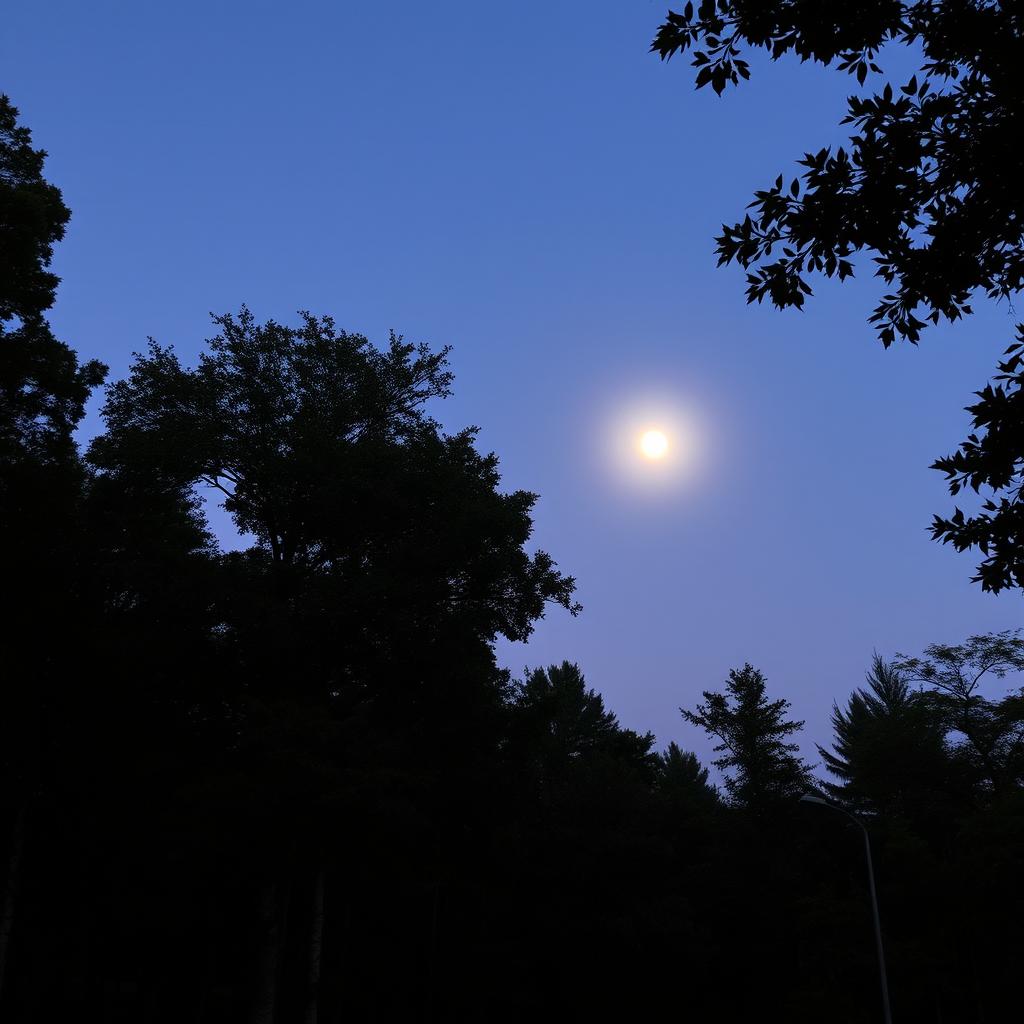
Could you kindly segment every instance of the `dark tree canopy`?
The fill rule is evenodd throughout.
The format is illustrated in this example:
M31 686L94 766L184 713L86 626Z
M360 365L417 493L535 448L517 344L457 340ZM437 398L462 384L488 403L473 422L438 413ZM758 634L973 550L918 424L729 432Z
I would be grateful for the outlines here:
M0 322L18 318L24 321L38 317L52 305L59 280L49 269L54 243L62 239L70 214L62 199L61 191L43 178L44 151L33 148L30 129L18 124L18 112L6 95L0 95Z
M931 705L941 725L953 735L953 749L982 786L1001 791L1018 786L1024 781L1024 688L1017 687L995 701L983 693L983 685L991 680L1024 673L1024 642L1018 629L970 637L961 644L934 644L927 647L921 657L898 656L894 665L903 676L929 687Z
M650 753L655 739L651 733L641 735L620 726L615 713L606 710L602 696L589 688L578 666L568 662L531 671L517 688L515 700L517 730L523 734L523 743L543 771L563 770L570 765L583 765L607 758L615 759L649 773L655 769L656 757Z
M184 368L172 351L152 343L148 354L137 358L129 377L109 388L103 412L108 429L90 447L90 458L107 479L174 496L197 517L196 488L204 485L221 495L240 532L255 536L255 547L234 558L238 595L226 614L242 630L260 621L249 597L269 581L257 635L272 635L284 608L296 629L336 630L343 659L367 657L376 662L458 642L455 634L488 645L498 634L524 640L550 601L574 611L573 580L560 574L546 552L526 553L535 495L526 492L500 493L497 457L476 452L473 429L447 436L423 408L428 400L447 396L451 379L444 351L435 353L392 336L388 349L378 350L363 337L337 330L331 319L303 315L299 327L258 323L246 309L240 315L215 318L220 330L194 369Z
M52 335L42 313L52 305L58 280L49 270L53 244L62 237L69 214L59 190L43 177L45 152L33 148L30 131L18 123L18 113L6 96L0 95L0 529L7 540L2 560L4 583L0 606L5 661L12 674L44 672L48 657L40 658L36 638L54 626L56 609L66 610L72 594L68 574L75 557L75 507L81 496L84 477L72 436L91 390L102 381L105 370L97 361L80 365L75 352Z
M747 301L769 300L778 308L803 306L813 274L843 279L853 275L856 254L872 253L877 275L889 288L870 318L886 347L899 337L916 343L928 322L954 321L971 312L971 297L980 290L992 299L1012 300L1024 282L1024 147L1019 146L1024 118L1024 23L1018 5L993 0L839 3L817 0L753 3L742 0L705 0L668 14L651 47L664 59L692 50L697 88L710 84L717 93L751 75L743 48L764 50L774 61L789 53L855 76L860 85L882 72L880 52L888 44L912 48L921 54L920 68L908 81L849 98L846 123L854 128L848 146L806 153L799 162L806 170L788 183L782 175L755 196L744 219L724 227L716 242L720 265L735 262L747 270ZM1021 340L1017 340L1000 366L996 383L983 389L970 409L974 430L957 452L933 464L947 476L954 496L967 486L992 492L977 515L935 516L932 535L961 551L975 548L985 556L974 579L991 591L1024 586L1024 536L1021 491L1024 480L1024 409L1020 400Z
M54 755L69 720L68 681L82 674L81 660L90 646L87 609L81 604L78 566L89 559L83 549L79 513L87 479L72 437L91 389L102 380L104 368L96 362L80 365L73 350L53 337L43 314L52 305L58 280L49 270L53 244L62 237L69 214L58 189L43 178L45 152L33 148L29 130L18 123L18 113L6 96L0 95L0 534L5 538L0 563L0 676L0 842L14 853L3 863L3 894L0 898L0 998L4 976L10 976L9 949L14 903L19 885L18 858L27 841L31 805L47 801L54 789Z
M82 415L89 392L103 380L104 368L96 361L80 367L74 351L54 338L42 315L53 303L59 279L49 269L54 243L61 239L70 215L59 190L42 176L46 152L33 148L30 130L18 123L18 112L6 95L0 95L0 461L28 473L27 458L36 467L68 459L72 432ZM23 481L22 487L45 486L44 481ZM15 499L0 492L0 503L6 505Z
M8 104L0 154L43 199L32 244L21 199L0 213L0 264L21 262L0 317L0 527L4 532L0 629L0 1020L14 1024L72 1021L220 1024L382 1020L429 1022L642 1019L674 1006L694 1019L864 1022L875 1012L862 847L834 815L800 815L795 798L814 781L797 752L788 701L768 699L763 675L747 664L685 717L714 736L730 799L722 801L696 756L623 726L573 662L555 664L516 680L498 666L495 637L525 638L549 601L574 610L572 580L529 546L533 494L501 492L496 456L478 453L472 429L448 436L428 412L451 387L445 354L395 338L383 349L307 314L294 327L241 315L216 318L219 333L194 368L156 344L107 395L105 428L83 460L72 436L90 386L102 374L52 337L45 321L49 248L61 225L59 200ZM900 1020L1017 1020L1024 944L1024 698L1018 689L993 695L990 682L1024 670L1024 641L1013 631L927 648L922 657L874 663L866 685L835 711L831 794L868 818ZM240 533L235 551L221 548L203 519L203 493L222 499Z
M657 787L660 793L667 798L676 810L706 809L718 805L719 799L717 788L708 781L709 770L702 765L694 753L682 750L675 742L670 742L665 751L658 755Z
M385 447L393 442L414 443L435 426L421 411L427 399L447 396L451 378L445 367L446 351L434 354L393 337L386 353L373 348L364 337L336 330L332 320L304 314L299 328L258 323L245 308L240 315L214 318L220 330L194 371L183 367L174 352L151 341L147 355L136 358L130 377L110 387L103 413L108 430L91 446L91 458L103 469L137 467L184 494L201 483L220 492L240 532L252 534L278 565L318 565L330 559L322 531L331 525L315 513L319 498L339 498L350 486L344 460L361 447Z

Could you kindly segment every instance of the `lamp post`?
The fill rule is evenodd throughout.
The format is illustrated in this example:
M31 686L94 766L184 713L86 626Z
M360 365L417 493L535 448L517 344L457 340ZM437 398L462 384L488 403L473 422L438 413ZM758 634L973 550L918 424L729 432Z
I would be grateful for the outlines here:
M844 815L856 824L863 833L869 886L873 915L874 930L878 959L884 1018L885 1024L892 1024L885 961L882 938L878 903L868 831L865 825L858 817L841 807L811 793L807 793L800 797L800 802L824 806Z

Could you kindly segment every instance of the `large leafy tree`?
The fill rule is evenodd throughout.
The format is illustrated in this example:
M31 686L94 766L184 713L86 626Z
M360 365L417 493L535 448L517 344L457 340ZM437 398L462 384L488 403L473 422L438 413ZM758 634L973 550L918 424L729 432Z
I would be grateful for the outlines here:
M0 602L0 627L7 670L21 684L7 689L32 704L37 689L30 681L60 675L52 632L73 624L75 506L81 495L84 477L72 436L91 388L101 381L104 369L97 362L81 366L72 350L54 338L43 314L53 304L58 279L49 269L54 244L62 238L70 215L58 188L44 178L45 152L33 146L30 130L18 122L18 112L6 95L0 95L0 531L6 539L1 562L5 584ZM25 733L25 718L8 707L4 722ZM71 634L65 631L65 648L74 647ZM49 632L50 642L39 642Z
M969 637L963 644L936 644L928 646L921 657L898 656L894 664L896 669L907 678L924 684L932 707L954 739L954 749L982 786L999 792L1020 786L1024 778L1024 689L1018 686L994 700L983 693L985 683L1024 673L1024 642L1018 629Z
M18 123L18 112L6 95L0 95L0 321L6 322L16 318L24 320L38 316L52 305L59 280L49 269L55 243L63 237L70 213L63 201L60 190L42 176L46 153L33 147L30 129Z
M651 47L665 59L690 50L698 88L710 85L717 93L751 76L745 49L765 51L773 61L789 54L853 75L861 87L882 71L880 53L887 44L903 45L921 54L920 68L907 80L850 96L845 123L853 126L849 145L806 153L799 162L805 170L789 181L782 175L755 195L745 218L723 228L716 242L720 265L736 262L747 271L747 301L769 300L778 308L803 306L815 274L844 279L853 275L856 254L870 254L887 289L870 319L886 347L899 337L916 343L928 322L954 321L971 312L971 297L979 291L994 299L1012 299L1024 282L1024 202L1019 185L1024 169L1019 140L1024 104L1024 84L1018 71L1024 49L1024 26L1017 5L990 0L881 0L847 5L815 0L752 3L741 0L703 0L669 12ZM986 557L975 579L991 591L1024 584L1021 491L1024 474L1018 343L1000 370L1000 384L984 389L972 411L975 430L957 453L934 464L948 476L953 495L966 485L990 488L996 495L977 516L935 517L933 535L962 549L977 548Z
M448 436L426 412L425 403L446 396L451 381L445 355L395 338L381 351L361 336L339 331L330 319L304 315L298 327L257 321L247 310L215 319L220 331L193 370L182 365L172 350L155 345L135 362L130 376L109 389L104 412L107 429L90 447L90 458L105 476L172 495L198 515L196 496L204 485L222 498L240 533L254 538L252 547L225 560L233 582L223 608L225 641L239 644L253 677L274 688L304 685L333 692L365 685L369 675L414 679L443 665L490 664L490 644L498 634L523 640L551 601L573 610L573 580L560 574L546 552L527 553L534 494L500 492L496 457L477 453L472 429Z
M5 820L13 820L4 894L0 903L0 991L3 986L8 944L14 920L30 808L44 788L43 767L55 729L51 708L74 672L85 631L81 604L76 598L79 522L76 513L86 479L72 437L90 391L104 376L99 363L80 365L72 349L55 339L43 315L53 302L58 279L49 269L54 244L61 239L70 214L58 188L44 178L45 153L33 146L30 130L18 122L18 112L6 95L0 95L0 531L5 539L0 562L0 648L3 652L4 684L0 689L0 798Z
M18 112L6 95L0 95L0 463L6 475L17 467L26 471L26 460L49 464L69 458L72 432L81 417L89 391L102 380L103 366L93 361L80 366L73 350L53 337L42 315L53 304L59 279L49 270L54 244L62 238L70 215L59 190L42 176L46 153L33 147L30 130L18 122ZM26 500L23 489L16 493L8 480L0 480L0 506L8 515Z
M72 349L54 337L43 315L53 303L59 279L49 270L54 244L62 238L70 215L58 188L44 178L45 151L33 147L30 130L18 122L18 112L6 95L0 95L0 530L7 540L1 561L5 583L0 609L6 662L15 674L39 679L56 654L51 643L39 645L36 638L55 626L56 618L70 623L75 617L69 610L75 588L72 582L77 524L74 513L85 478L72 437L90 392L103 379L104 369L97 361L81 365Z
M444 433L426 405L448 395L451 381L445 353L394 338L382 349L324 319L303 314L297 325L261 323L244 311L215 319L219 332L192 368L156 343L136 359L129 376L109 389L103 413L107 430L90 445L96 492L127 496L144 511L130 544L144 556L150 540L173 534L202 538L202 496L219 497L240 533L235 550L216 555L213 587L186 594L183 611L207 615L214 672L196 665L204 694L184 672L178 686L194 703L193 719L209 733L224 718L223 749L209 767L197 766L195 804L218 822L219 848L243 851L247 877L261 908L251 956L261 964L253 1018L272 1014L287 883L297 849L309 862L303 870L331 886L348 873L375 878L393 895L396 876L437 888L483 840L507 679L495 665L493 642L498 635L522 640L551 602L575 611L573 584L544 552L528 552L534 494L501 492L497 457L476 451L474 430ZM154 608L165 633L163 642L180 631L172 610Z
M809 768L797 753L799 746L790 739L802 729L803 723L787 719L790 703L782 698L772 701L767 697L765 676L747 663L739 670L731 670L723 692L703 691L704 701L693 710L680 709L685 720L701 728L717 741L714 750L721 755L712 763L724 772L726 790L733 803L760 812L781 801L798 797L809 786Z

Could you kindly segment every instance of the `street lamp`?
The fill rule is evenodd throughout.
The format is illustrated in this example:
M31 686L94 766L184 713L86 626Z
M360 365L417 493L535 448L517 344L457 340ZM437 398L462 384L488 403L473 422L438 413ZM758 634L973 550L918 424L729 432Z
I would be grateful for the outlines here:
M868 832L863 822L858 817L839 806L811 793L807 793L800 797L800 802L820 805L843 814L852 821L861 829L864 839L869 886L873 915L874 929L879 967L883 1007L885 1024L892 1024L885 962L878 904Z

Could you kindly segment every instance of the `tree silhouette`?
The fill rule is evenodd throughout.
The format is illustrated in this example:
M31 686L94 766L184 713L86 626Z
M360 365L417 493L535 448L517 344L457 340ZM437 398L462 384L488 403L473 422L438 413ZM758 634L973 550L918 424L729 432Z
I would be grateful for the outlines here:
M982 289L989 298L1010 300L1024 283L1024 202L1016 185L1024 169L1017 138L1024 95L1018 72L1024 34L1016 6L989 0L831 5L783 2L752 4L731 0L703 0L667 15L651 47L663 60L692 49L697 88L710 84L717 93L751 75L742 47L766 50L774 62L789 53L853 75L863 86L869 74L881 74L879 50L893 43L921 52L921 68L904 84L849 98L845 123L854 127L849 146L803 154L802 174L788 182L780 174L768 188L756 191L750 214L723 229L716 242L720 265L735 262L747 270L747 302L769 300L778 308L803 306L814 273L844 279L853 276L856 253L874 253L875 273L890 287L870 318L886 347L898 337L916 343L928 322L954 321L971 312L971 295ZM956 453L937 460L932 467L946 474L953 496L967 487L992 491L978 515L968 516L960 509L933 520L932 535L961 551L974 548L984 556L974 580L993 591L1024 585L1022 515L1024 408L1020 399L1023 327L1010 349L994 383L984 387L971 407L973 430Z
M956 749L973 768L983 785L999 790L1020 785L1024 771L1024 690L1018 688L996 702L982 695L981 686L986 677L1002 679L1008 674L1024 672L1024 642L1018 629L999 633L973 636L960 645L933 644L926 648L923 657L898 656L895 664L899 671L931 688L931 703L947 729L962 737Z
M695 754L681 749L673 740L663 753L659 755L659 788L668 793L686 794L691 792L715 798L716 788L708 782L708 770L701 765Z
M896 668L876 653L867 676L867 687L855 690L844 708L834 704L831 719L834 735L832 751L817 745L825 768L840 781L823 785L833 799L856 810L871 813L920 813L937 788L948 782L949 766L944 740L946 728L929 700L911 686L907 678Z
M42 315L53 303L59 279L49 269L54 243L61 239L70 214L58 189L42 177L46 152L32 147L31 131L17 122L18 112L6 95L0 95L0 464L10 473L13 463L29 458L42 464L68 458L71 433L81 417L90 390L103 380L103 367L95 361L80 367L72 349L54 339ZM11 485L1 497L6 510L15 503ZM19 497L29 487L19 487Z
M968 517L959 507L948 517L935 516L931 527L933 538L952 545L958 551L976 549L984 555L974 579L986 590L997 592L1007 588L1024 588L1024 464L1022 460L1020 439L1024 423L1024 325L1018 325L1016 341L1007 349L1004 360L1000 362L995 380L977 393L979 401L967 407L972 416L972 432L955 452L934 462L933 467L946 475L952 496L971 489L977 494L984 489L988 495L977 514Z
M752 215L724 230L717 241L720 263L735 261L748 270L748 301L770 298L777 307L800 306L811 290L806 277L814 272L843 279L853 274L850 256L863 250L876 252L877 275L896 290L884 297L871 318L886 346L899 336L916 342L926 321L954 320L971 311L967 299L979 287L991 297L1010 298L1024 283L1024 259L1017 182L1024 168L1015 142L1022 93L1016 70L1022 38L1020 20L1012 7L996 2L876 2L843 7L781 2L754 5L728 0L705 0L668 14L651 47L664 59L693 48L697 88L710 84L717 93L749 76L749 64L741 55L743 45L767 51L774 61L788 53L855 75L861 85L870 73L880 74L878 51L889 42L921 48L921 70L899 89L887 84L879 94L851 97L845 122L856 127L848 147L804 155L802 177L787 185L781 177L755 196ZM914 315L922 305L925 321Z
M381 350L323 317L259 324L248 312L217 318L218 335L194 368L155 343L107 393L104 430L81 460L72 434L100 370L54 340L43 318L56 282L47 265L68 214L9 103L4 100L0 153L0 507L5 533L0 717L0 1018L18 1024L55 1020L242 1022L369 1020L633 1019L676 1004L701 1019L868 1020L871 961L860 849L831 817L798 814L793 799L812 782L785 699L769 700L763 675L747 664L684 716L713 735L728 799L723 802L695 755L623 726L574 663L551 664L516 681L496 663L495 638L525 639L550 602L576 611L572 580L529 546L534 495L502 492L496 456L477 452L473 430L447 435L429 413L452 385L444 354L394 338ZM835 799L871 814L896 1004L907 1019L1008 1020L1019 1014L1024 813L1024 697L990 692L989 682L1024 670L1024 642L1014 631L929 647L920 658L875 659L866 685L833 710L834 744L822 753ZM240 533L231 551L218 546L203 516L203 496L222 499Z
M528 749L551 765L583 764L605 754L635 761L636 766L647 768L654 765L650 751L654 736L647 734L642 736L620 726L614 713L606 710L602 698L596 691L589 689L578 666L568 662L542 669L534 669L519 686L515 698L516 716L521 727L528 735Z
M671 815L689 818L710 811L720 804L718 789L708 781L708 769L703 767L694 753L682 750L673 740L658 757L656 790L668 803Z
M790 800L801 794L809 785L809 768L795 753L799 746L786 740L802 729L803 723L785 719L790 706L786 699L769 701L766 695L766 680L760 671L747 664L740 670L731 670L723 692L703 691L704 701L693 710L680 709L685 720L701 728L719 741L713 749L723 755L712 763L725 773L725 788L731 800L740 806L760 812L781 801Z
M0 249L0 321L6 322L16 318L25 321L38 317L52 305L59 280L49 269L54 243L62 239L70 214L59 189L43 178L44 151L33 148L30 129L18 124L18 112L5 94L0 99L0 215L2 219L2 245Z
M475 618L481 636L524 639L549 600L571 609L572 580L558 574L546 553L524 554L535 496L524 492L498 495L497 458L475 453L472 429L447 437L422 409L428 400L447 396L451 380L443 351L435 354L393 336L386 352L375 349L363 337L336 331L333 320L303 315L301 326L259 325L247 310L214 319L221 330L195 370L184 369L171 350L152 344L148 355L138 358L128 379L109 388L104 414L107 430L90 447L90 459L106 472L145 471L161 486L176 488L184 499L201 483L220 492L240 532L252 533L282 595L304 578L359 586L348 601L361 605L387 597L395 620L405 600L412 599L435 617L449 614Z
M54 338L42 314L52 305L58 280L49 270L53 244L62 237L69 214L58 189L43 178L45 152L33 148L30 131L18 123L18 112L7 97L0 95L0 530L5 538L0 606L0 648L3 652L5 684L0 689L0 746L3 770L0 795L12 832L0 913L0 997L4 987L8 950L21 889L22 866L32 822L32 806L46 787L43 778L53 732L54 695L64 690L81 648L83 619L76 580L79 532L76 512L85 477L72 437L90 390L102 380L104 368L94 361L81 366L72 350Z

